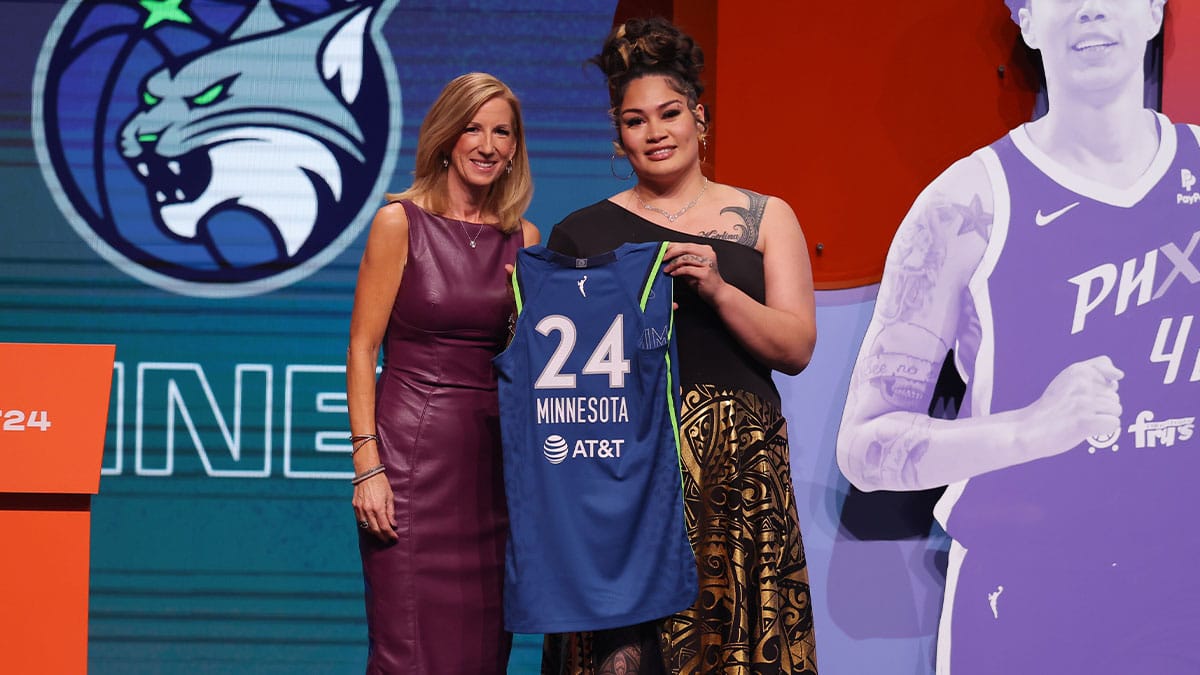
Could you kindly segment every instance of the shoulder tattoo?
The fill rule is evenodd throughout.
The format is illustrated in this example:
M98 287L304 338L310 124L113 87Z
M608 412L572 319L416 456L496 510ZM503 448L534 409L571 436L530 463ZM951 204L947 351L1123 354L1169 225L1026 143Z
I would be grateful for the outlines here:
M730 213L740 218L742 222L733 224L734 232L729 232L717 229L699 232L700 236L729 240L753 248L757 244L768 197L742 188L735 188L747 197L747 206L728 206L721 209L720 214Z
M889 282L881 292L882 314L886 320L908 320L925 310L942 275L952 239L959 237L979 237L985 242L989 239L994 218L992 214L984 210L979 195L973 195L968 203L957 202L939 194L932 197L916 214L912 222L898 231L889 254L884 274Z

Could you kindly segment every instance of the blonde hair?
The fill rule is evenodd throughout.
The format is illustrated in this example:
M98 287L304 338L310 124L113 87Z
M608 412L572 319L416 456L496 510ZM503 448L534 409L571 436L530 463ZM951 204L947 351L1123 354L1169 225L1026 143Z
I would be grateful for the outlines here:
M529 164L519 100L508 86L490 74L476 72L462 75L448 83L431 106L420 127L415 157L414 180L409 188L398 194L386 194L388 200L420 200L426 208L437 213L446 213L448 207L447 170L443 164L466 127L484 104L495 98L505 100L512 109L516 151L511 161L512 170L502 174L490 187L482 208L484 212L497 214L501 231L511 233L521 228L521 220L532 199L533 184Z

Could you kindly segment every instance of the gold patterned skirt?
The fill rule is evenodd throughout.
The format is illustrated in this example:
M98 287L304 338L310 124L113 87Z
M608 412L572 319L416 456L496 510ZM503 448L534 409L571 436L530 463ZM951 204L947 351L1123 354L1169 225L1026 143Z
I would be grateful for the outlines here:
M683 391L680 432L686 521L699 570L699 595L693 607L640 630L655 632L663 666L632 638L624 653L641 657L634 672L698 673L731 675L770 674L816 675L817 669L808 576L791 479L786 424L779 407L747 392L697 385ZM597 643L612 642L603 634L577 633L546 637L542 672L581 675L597 674L613 651L599 648Z

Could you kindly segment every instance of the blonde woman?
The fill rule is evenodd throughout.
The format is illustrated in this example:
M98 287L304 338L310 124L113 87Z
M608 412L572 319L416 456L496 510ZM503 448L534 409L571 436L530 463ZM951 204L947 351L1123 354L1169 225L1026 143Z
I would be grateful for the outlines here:
M507 519L501 473L496 381L491 360L505 342L513 309L504 272L520 247L539 241L539 232L521 216L531 200L532 186L519 103L510 89L492 75L473 73L451 80L434 103L419 130L414 184L377 211L359 269L347 357L347 390L355 469L353 505L358 524L366 590L370 673L504 673L512 638L503 630L501 598ZM384 353L382 374L375 378L380 346Z

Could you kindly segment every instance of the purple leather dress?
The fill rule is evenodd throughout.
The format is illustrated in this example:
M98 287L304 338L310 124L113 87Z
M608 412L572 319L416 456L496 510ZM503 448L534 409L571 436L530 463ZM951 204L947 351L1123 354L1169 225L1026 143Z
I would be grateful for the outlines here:
M499 433L497 387L491 359L503 348L513 307L504 269L522 245L522 236L431 214L403 201L409 224L409 256L384 339L384 367L376 388L376 420L380 454L394 493L399 541L389 547L367 533L360 536L370 644L368 673L505 673L512 637L503 630L501 594L507 527Z

